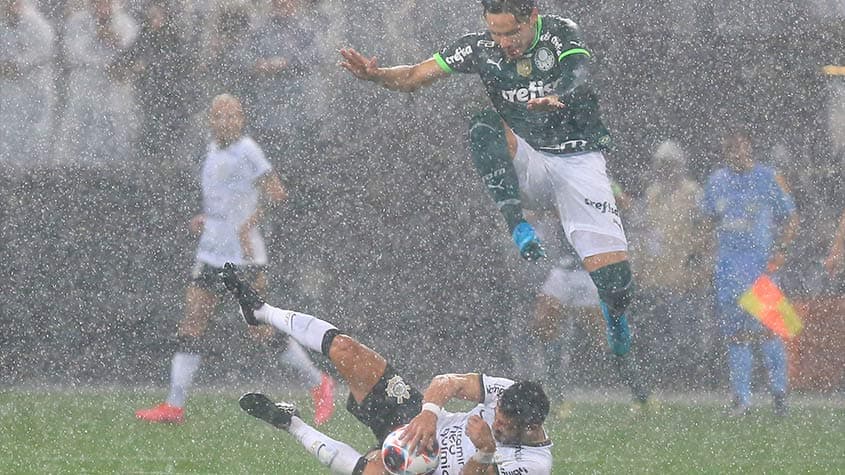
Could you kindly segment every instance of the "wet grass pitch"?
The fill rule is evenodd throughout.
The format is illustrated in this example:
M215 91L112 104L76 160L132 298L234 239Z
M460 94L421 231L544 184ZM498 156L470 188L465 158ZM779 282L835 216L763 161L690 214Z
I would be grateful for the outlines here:
M187 422L180 426L147 424L134 419L134 410L158 402L163 393L122 390L47 391L6 389L0 391L0 465L3 473L26 474L71 473L102 473L303 474L328 473L289 436L243 414L237 406L237 393L202 392L188 400ZM581 401L554 408L546 427L554 443L555 474L578 473L845 473L845 411L843 405L795 404L787 418L775 418L769 406L755 407L751 414L741 419L727 419L719 405L666 402L635 414L623 403ZM348 414L339 401L336 416L320 430L363 451L375 442L371 433ZM300 400L304 419L311 418L309 400Z

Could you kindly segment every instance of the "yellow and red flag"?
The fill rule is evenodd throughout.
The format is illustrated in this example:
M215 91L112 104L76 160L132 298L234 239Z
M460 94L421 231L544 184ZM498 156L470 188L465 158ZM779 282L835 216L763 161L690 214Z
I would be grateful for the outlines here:
M739 306L755 317L765 326L785 340L793 339L804 327L801 319L789 301L779 288L765 273L759 277L748 290L739 297Z

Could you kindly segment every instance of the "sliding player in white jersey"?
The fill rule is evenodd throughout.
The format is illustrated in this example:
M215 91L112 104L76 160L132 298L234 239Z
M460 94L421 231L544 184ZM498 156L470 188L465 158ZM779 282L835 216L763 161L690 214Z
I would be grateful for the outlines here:
M277 308L265 303L252 288L238 278L234 267L227 264L221 274L224 283L238 298L245 321L251 325L270 325L288 334L306 348L327 355L351 389L346 409L372 430L380 445L387 435L398 427L408 424L403 437L412 451L416 446L439 447L439 463L434 473L445 475L494 474L550 474L552 467L551 442L542 425L549 411L549 401L540 385L529 381L519 382L475 373L438 375L423 393L410 386L381 355L341 332L332 324L309 315ZM261 393L248 393L241 398L241 407L248 413L288 432L334 474L355 475L381 475L386 473L380 450L372 450L365 454L310 427L297 416L296 407L286 403L275 404ZM477 406L469 412L449 413L442 406L453 399L478 402Z

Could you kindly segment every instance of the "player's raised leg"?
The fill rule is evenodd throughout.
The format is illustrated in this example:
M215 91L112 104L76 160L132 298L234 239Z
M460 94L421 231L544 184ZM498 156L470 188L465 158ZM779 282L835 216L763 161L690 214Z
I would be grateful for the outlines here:
M601 308L606 325L607 340L611 351L615 356L614 361L621 379L631 390L636 402L645 405L651 393L644 383L637 363L633 355L629 354L632 341L632 337L628 321L628 307L634 295L634 283L626 252L617 251L589 257L584 260L585 268L590 271L590 275L598 290ZM604 264L597 268L596 264Z
M518 178L512 159L516 146L513 134L509 132L501 118L494 110L488 109L477 114L473 117L470 127L470 148L474 166L503 216L522 257L528 260L537 260L546 254L533 227L524 219Z
M638 402L644 402L647 397L647 392L642 384L635 360L629 355L632 339L629 323L629 307L634 297L635 285L627 253L628 245L613 187L607 174L605 157L600 151L577 154L570 154L564 162L553 156L543 155L531 158L542 161L550 170L550 176L555 192L557 209L570 242L582 258L583 265L596 287L606 326L607 341L623 380L628 384Z
M240 279L232 266L226 264L221 275L225 284L238 299L245 321L250 325L268 324L289 335L296 341L309 350L322 353L330 359L346 382L355 401L359 403L369 394L385 373L387 362L381 355L339 331L334 325L311 315L278 308L266 303L254 289Z
M288 347L283 356L304 374L313 373L320 373L318 382L311 388L311 395L315 405L314 422L319 425L329 420L334 412L334 382L330 376L317 370L300 346L301 341L295 339L288 343ZM265 323L257 319L254 312L265 305L263 299L257 291L237 276L234 265L226 263L220 276L226 286L238 299L241 313L246 323L250 325L259 325ZM310 345L304 345L314 351L314 342L309 340Z
M247 285L240 279L232 267L227 265L221 274L225 284L238 298L246 319L259 324L268 324L289 335L307 349L326 355L350 388L350 396L347 401L347 410L372 430L378 441L382 441L393 429L407 422L421 412L422 394L404 381L381 355L347 335L342 334L333 324L307 314L278 308L266 303Z
M625 252L617 251L588 257L584 259L585 265L599 293L601 307L607 326L607 338L610 349L615 355L624 356L629 352L631 344L631 336L626 311L632 299L634 290L634 282L630 266Z

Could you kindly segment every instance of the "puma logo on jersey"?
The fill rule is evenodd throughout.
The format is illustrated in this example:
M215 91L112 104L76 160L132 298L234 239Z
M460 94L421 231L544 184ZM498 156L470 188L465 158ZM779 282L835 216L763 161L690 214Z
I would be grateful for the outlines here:
M501 64L504 58L500 58L498 62L494 61L493 60L488 58L486 62L489 64L496 66L499 70L500 71L502 71L502 66Z
M527 102L532 99L543 97L554 92L556 86L559 80L552 83L545 83L542 81L530 81L527 87L501 91L502 98L512 103L521 102Z
M506 168L499 168L483 176L482 179L488 188L493 189L505 189L504 184L504 178L500 178L506 174Z

